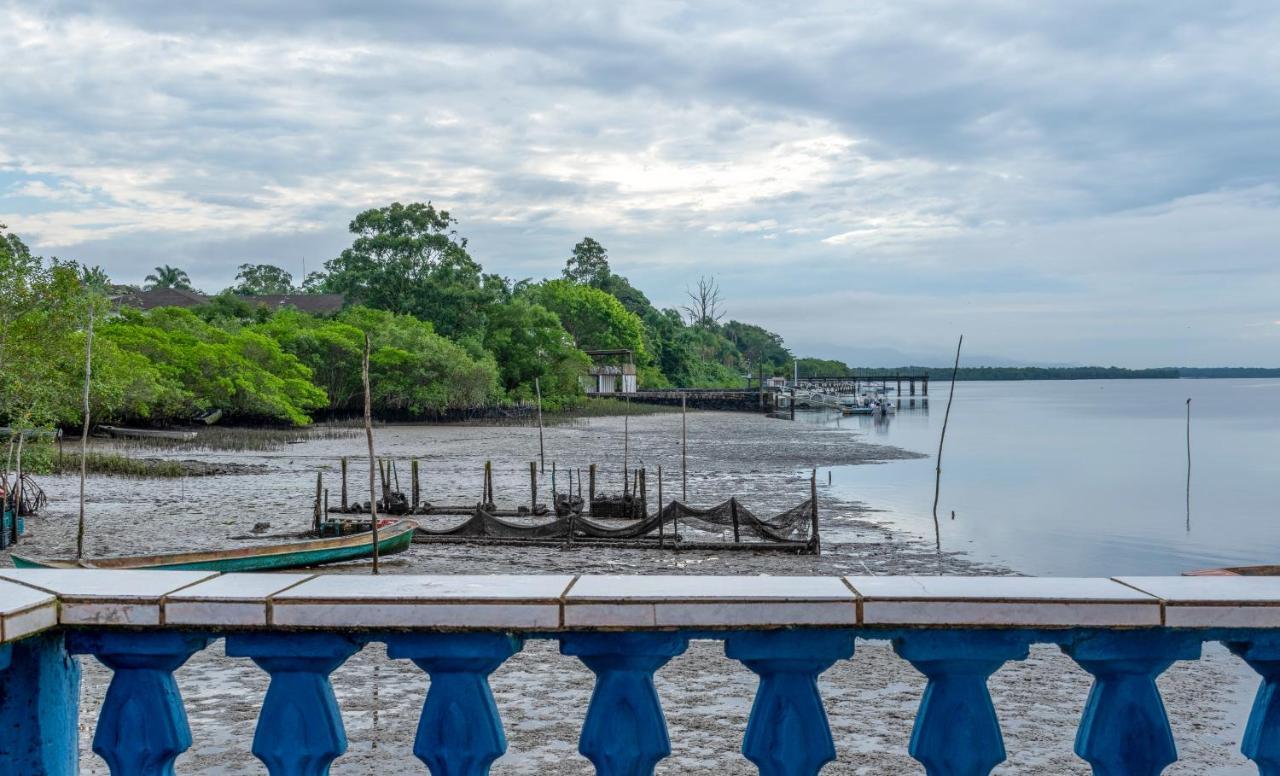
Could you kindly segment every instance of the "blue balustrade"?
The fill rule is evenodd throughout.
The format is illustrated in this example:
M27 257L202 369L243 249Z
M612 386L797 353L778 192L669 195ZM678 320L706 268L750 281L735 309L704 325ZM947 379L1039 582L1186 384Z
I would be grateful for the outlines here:
M347 741L339 709L329 678L330 674L362 647L362 642L348 635L325 633L237 633L226 637L227 656L250 658L270 675L270 683L262 705L251 751L266 765L271 776L325 776L333 760L346 751Z
M556 640L563 655L580 660L596 678L579 737L579 750L603 776L647 776L672 749L654 674L696 640L721 642L726 656L759 677L741 751L763 776L814 776L838 756L819 685L821 675L840 661L856 661L857 639L885 641L926 679L908 749L930 776L984 776L1006 759L999 714L988 690L988 679L1006 663L1025 659L1032 644L1056 645L1093 677L1074 750L1100 776L1156 776L1177 760L1177 750L1156 680L1174 661L1198 659L1203 642L1221 641L1262 677L1240 748L1264 776L1280 776L1280 624L1270 628L1259 604L1218 606L1202 618L1264 625L1230 628L1193 626L1202 608L1187 607L1174 627L1164 622L1167 601L1152 602L1158 625L1098 627L1099 616L1146 617L1147 611L1091 612L1088 626L956 625L946 609L924 611L920 625L881 625L874 618L917 616L906 609L864 611L865 599L850 597L846 612L828 585L822 597L791 610L794 601L709 604L706 595L651 597L574 609L566 594L549 602L517 599L508 612L491 603L432 601L424 615L412 603L394 602L400 615L418 618L400 628L388 625L376 605L354 598L346 615L341 598L320 603L317 617L340 625L303 622L308 597L276 603L276 616L296 624L277 627L264 599L260 620L247 619L253 606L227 609L235 623L194 626L166 621L157 602L154 622L121 626L75 622L78 600L61 604L61 625L32 626L31 607L58 603L0 605L0 718L0 774L70 776L78 771L79 655L92 656L112 671L91 746L116 776L168 776L192 740L174 672L214 639L224 638L227 657L247 659L270 676L251 749L273 776L323 776L348 746L330 675L356 670L343 664L370 642L384 642L390 659L412 661L429 679L412 750L434 776L483 776L507 749L500 710L489 684L489 676L533 639ZM1074 616L1076 609L1049 602L1046 618ZM216 604L176 610L175 618L194 618ZM969 610L953 616L998 619L990 610ZM1034 620L1025 601L1007 617ZM789 610L798 613L794 626L784 622ZM467 596L485 585L472 579ZM235 584L217 588L230 597ZM702 618L720 623L695 627ZM504 616L523 624L501 625ZM756 616L761 625L741 625Z
M205 635L174 631L73 631L68 634L68 647L73 654L91 654L114 672L100 711L92 749L105 760L114 776L172 776L175 759L190 747L192 740L182 699L173 674L191 655L207 646L210 641Z
M507 744L497 706L488 682L488 676L524 645L520 638L503 633L443 634L406 633L384 636L390 658L411 660L430 676L430 686L423 705L414 746L414 754L426 764L433 776L481 776L488 773L492 763L506 751Z

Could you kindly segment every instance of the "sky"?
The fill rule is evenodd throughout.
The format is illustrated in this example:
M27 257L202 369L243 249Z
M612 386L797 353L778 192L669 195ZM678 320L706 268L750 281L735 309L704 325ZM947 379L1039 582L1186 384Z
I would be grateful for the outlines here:
M798 354L862 361L946 363L961 332L970 362L1280 367L1280 7L1267 0L1028 3L1018 0L850 2L425 3L394 0L50 2L0 0L0 220L41 254L101 265L118 282L138 282L158 264L180 265L203 290L227 288L241 263L276 263L300 279L350 244L347 224L358 211L396 201L429 201L451 213L484 269L519 279L558 275L574 243L589 234L607 247L612 265L661 306L677 306L702 274L719 280L729 316L776 330Z

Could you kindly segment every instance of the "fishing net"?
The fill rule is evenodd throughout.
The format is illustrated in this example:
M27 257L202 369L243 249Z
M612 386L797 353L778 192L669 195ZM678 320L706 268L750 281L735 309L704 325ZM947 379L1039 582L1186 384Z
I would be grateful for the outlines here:
M619 540L648 538L659 531L660 526L673 535L680 529L691 529L713 533L722 533L733 528L736 519L739 536L752 537L763 541L783 543L803 543L810 540L813 512L812 500L808 500L769 519L760 518L732 498L725 502L705 509L691 507L678 501L671 502L658 513L639 520L605 522L573 513L538 523L520 522L499 517L482 507L476 508L471 516L456 526L437 529L420 527L419 532L425 536L526 539L585 538Z

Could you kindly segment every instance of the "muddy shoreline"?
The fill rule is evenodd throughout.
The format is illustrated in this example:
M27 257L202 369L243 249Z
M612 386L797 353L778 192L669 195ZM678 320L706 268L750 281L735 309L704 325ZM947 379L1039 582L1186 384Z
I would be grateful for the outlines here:
M162 481L95 478L90 483L88 551L92 555L219 547L263 521L276 533L306 526L316 470L324 470L331 500L337 501L339 456L352 456L352 498L361 473L363 439L315 439L270 452L200 453L204 462L266 467L266 472ZM871 505L833 500L819 481L824 550L821 557L764 554L444 545L420 545L386 560L385 573L982 574L1012 571L976 563L886 528L871 519ZM689 502L702 506L735 495L759 514L782 511L807 497L809 468L843 464L876 465L919 454L867 443L853 431L815 427L749 415L695 412L689 416ZM509 753L494 765L493 774L592 773L575 745L591 687L591 674L574 659L560 656L553 641L532 641L494 674L492 682L510 741ZM822 686L840 757L825 774L891 774L923 772L905 751L924 679L882 642L859 642L858 654L823 675ZM659 672L657 682L669 723L673 754L658 767L660 773L755 773L738 751L756 682L753 674L724 656L719 642L696 642ZM1011 758L996 773L1087 774L1089 767L1070 752L1090 678L1053 647L1035 647L1028 661L1006 665L990 682ZM528 461L538 458L536 428L468 426L389 426L378 429L378 455L401 459L405 481L409 456L422 460L427 500L469 504L479 498L484 460L493 460L498 501L523 504L528 498ZM422 773L410 750L427 679L413 664L386 660L384 649L375 643L333 674L350 741L349 753L334 763L332 774ZM229 660L217 642L177 672L196 741L176 766L183 773L266 773L248 751L266 676L247 661ZM1234 657L1208 647L1204 660L1176 665L1160 680L1183 759L1165 773L1254 773L1238 752L1239 700L1256 685L1243 685ZM539 490L549 492L552 460L559 472L600 464L602 490L621 490L622 418L593 418L559 425L546 432L548 471ZM680 496L680 415L631 417L628 462L655 472L662 465L667 498ZM54 503L34 522L25 553L64 555L74 538L75 478L57 477L42 481ZM109 675L95 661L85 660L82 721L94 720ZM105 764L89 751L90 725L83 726L82 773L106 774ZM330 573L368 573L366 564L329 567Z

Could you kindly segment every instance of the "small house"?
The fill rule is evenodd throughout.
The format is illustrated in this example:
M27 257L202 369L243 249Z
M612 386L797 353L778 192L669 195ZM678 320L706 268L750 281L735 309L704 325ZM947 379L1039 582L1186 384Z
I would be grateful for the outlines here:
M586 350L588 356L592 358L593 362L586 375L580 375L580 381L585 393L592 395L600 394L635 393L637 389L637 378L632 351L628 349Z

